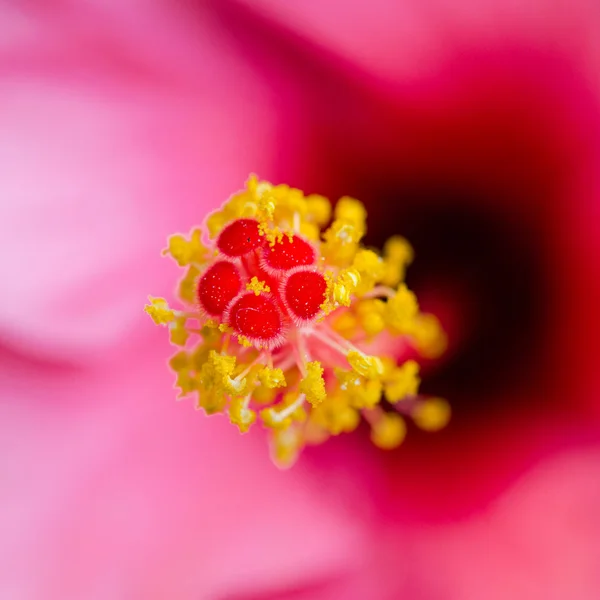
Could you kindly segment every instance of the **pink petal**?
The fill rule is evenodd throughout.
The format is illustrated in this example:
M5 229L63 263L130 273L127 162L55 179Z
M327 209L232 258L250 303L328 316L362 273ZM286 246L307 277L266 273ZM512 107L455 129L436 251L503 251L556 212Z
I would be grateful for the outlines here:
M0 196L0 232L5 250L0 260L3 300L0 328L4 339L36 351L69 354L82 351L99 351L122 339L127 329L142 319L141 308L148 293L161 294L173 286L174 272L158 255L168 234L200 222L207 211L221 203L254 169L268 171L275 125L267 108L265 88L226 46L220 32L201 19L195 29L181 16L159 14L149 23L140 18L135 29L128 21L113 23L111 15L86 9L29 15L1 25L11 43L0 45L3 88L0 103ZM171 59L186 55L186 61L172 62L156 60L162 48Z
M171 375L161 367L166 350L155 335L152 341L155 351L132 355L127 363L115 362L108 368L85 372L60 368L36 377L37 368L27 363L5 361L0 377L3 399L0 438L0 469L4 492L0 528L2 532L0 594L3 598L207 598L224 597L233 592L296 586L355 568L363 551L361 524L351 519L327 480L311 481L301 469L282 473L269 462L262 436L241 437L226 421L195 413L189 402L172 402Z
M442 596L451 600L467 600L485 597L491 600L515 599L540 600L567 598L594 600L600 587L599 557L600 549L600 447L575 449L545 461L525 476L490 508L471 519L433 528L415 530L410 537L409 552L423 569L415 577L416 588L426 597ZM407 551L405 544L400 551Z
M540 0L530 2L487 0L483 2L463 0L449 4L438 0L431 2L398 2L394 0L377 0L373 2L345 2L341 0L309 0L299 3L283 3L276 0L238 0L253 11L317 44L379 76L392 79L405 78L405 82L437 67L453 52L475 47L488 48L498 44L519 43L527 46L548 47L584 59L589 76L595 81L600 61L600 43L596 34L596 25L600 17L600 8L595 0L580 0L576 2Z

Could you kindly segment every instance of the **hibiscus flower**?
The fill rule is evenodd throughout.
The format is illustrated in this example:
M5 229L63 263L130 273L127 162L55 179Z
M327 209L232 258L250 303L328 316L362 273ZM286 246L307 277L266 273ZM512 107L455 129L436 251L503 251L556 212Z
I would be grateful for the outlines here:
M598 457L598 243L599 58L594 28L599 12L594 3L518 5L468 3L419 11L416 6L369 3L368 7L309 3L290 8L277 3L202 3L184 8L158 2L77 5L68 3L2 7L2 169L3 309L1 317L2 477L4 488L0 589L7 598L364 598L592 598L599 585L595 558L600 537ZM454 418L445 433L411 433L402 447L388 454L372 447L360 431L309 451L290 472L273 469L258 436L239 436L228 424L204 418L173 398L167 344L139 310L148 293L170 295L176 274L157 254L169 232L188 230L252 173L335 198L348 193L363 200L369 209L368 242L377 245L394 232L412 241L417 256L408 276L424 305L443 320L451 342L446 357L429 365L423 389L451 398Z

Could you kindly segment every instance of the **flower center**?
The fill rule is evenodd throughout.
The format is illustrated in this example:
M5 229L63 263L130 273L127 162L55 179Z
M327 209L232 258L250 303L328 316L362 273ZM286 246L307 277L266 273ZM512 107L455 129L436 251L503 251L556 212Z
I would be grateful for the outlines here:
M211 237L202 241L200 229L193 229L190 236L172 235L166 252L188 271L179 284L179 296L186 303L196 295L201 311L172 310L163 298L152 298L146 310L157 324L169 326L172 342L182 348L170 360L182 395L196 394L198 406L208 414L224 412L243 434L257 420L271 430L272 457L279 466L290 466L306 444L321 442L331 436L353 431L363 419L370 425L372 443L385 450L401 445L407 430L404 418L409 418L421 429L432 431L442 428L449 419L449 403L439 398L428 398L419 394L419 364L409 357L408 345L414 354L433 357L445 349L445 337L435 317L421 312L416 298L403 281L405 270L414 252L404 238L389 239L381 254L359 245L366 231L366 209L356 198L342 197L333 210L328 199L282 185L276 186L250 178L246 187L204 220ZM391 355L379 354L388 347Z

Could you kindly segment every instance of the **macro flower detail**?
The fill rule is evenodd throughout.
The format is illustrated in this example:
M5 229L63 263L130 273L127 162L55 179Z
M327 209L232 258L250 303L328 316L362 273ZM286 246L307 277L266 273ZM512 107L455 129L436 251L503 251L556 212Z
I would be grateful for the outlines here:
M164 298L151 297L145 310L156 324L169 327L171 342L179 348L168 364L175 373L179 397L195 396L197 407L207 414L225 414L243 434L258 421L269 430L273 461L283 468L292 464L305 444L321 443L331 436L355 430L363 420L370 426L372 442L382 449L396 448L403 440L407 429L405 418L410 418L421 430L434 431L446 425L450 416L449 404L441 398L428 398L419 394L419 366L414 356L435 357L445 350L445 337L436 317L421 312L416 298L403 281L406 268L414 256L408 241L397 236L387 241L382 254L360 246L366 231L366 209L358 200L344 196L333 207L324 196L305 194L286 185L273 185L251 176L245 189L233 195L219 210L209 215L201 229L194 228L188 236L171 235L165 252L187 271L179 283L178 295L185 308L173 309Z

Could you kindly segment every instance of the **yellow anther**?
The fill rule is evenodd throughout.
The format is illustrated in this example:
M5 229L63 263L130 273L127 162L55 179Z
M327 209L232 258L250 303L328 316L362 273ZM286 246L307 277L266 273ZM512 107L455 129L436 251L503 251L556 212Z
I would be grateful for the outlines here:
M371 439L374 444L380 448L388 450L398 447L403 441L406 435L406 424L404 420L400 415L393 413L381 413L371 424Z
M169 308L167 301L164 298L148 296L150 304L145 306L144 311L151 317L155 324L160 325L166 325L170 323L175 319L175 312Z
M261 417L267 426L278 429L289 427L292 421L304 422L307 417L304 407L305 401L305 395L291 392L284 395L282 402L278 404L278 409L272 407L261 411Z
M299 428L289 427L284 429L277 429L273 431L271 442L271 457L273 461L279 468L284 469L290 468L296 460L303 445L303 436Z
M190 356L186 351L182 350L171 357L169 361L169 365L176 374L176 380L175 387L179 388L178 398L183 397L198 389L198 382L192 361Z
M353 391L364 383L364 379L354 371L350 370L336 369L334 371L336 378L339 382L339 388L342 392L347 393L353 393Z
M335 320L332 325L333 329L347 339L351 339L355 336L359 322L355 315L349 311L343 311Z
M314 223L321 227L327 224L331 217L331 205L328 199L318 194L312 194L306 197L307 207L307 213L308 215Z
M200 372L203 366L208 360L208 356L210 352L210 348L202 344L194 349L190 354L190 362L192 367L196 372Z
M350 306L352 295L360 283L361 279L360 273L354 268L342 269L332 284L332 298L334 303L344 306Z
M183 349L172 356L169 360L169 366L177 373L183 370L187 370L190 365L190 354Z
M408 265L412 262L414 254L412 247L406 239L400 236L394 236L388 240L384 246L384 254L385 272L381 280L382 284L387 286L394 287L404 280L406 269Z
M232 375L236 365L236 356L221 355L214 350L210 351L208 356L209 362L217 375L224 377L228 377Z
M419 308L415 294L411 291L402 283L393 297L388 300L387 305L386 318L388 323L392 329L402 332L410 328L414 320L418 313Z
M378 281L383 275L385 271L385 267L383 259L375 252L371 250L362 249L357 252L354 258L353 267L357 269L362 276L367 275Z
M256 420L256 413L247 406L244 398L236 397L231 400L229 408L229 413L230 421L238 427L241 433L246 433L250 427Z
M340 384L339 389L351 406L358 409L371 408L377 405L381 399L383 386L381 382L375 379L366 380L354 371L348 371L337 369L334 372Z
M278 388L269 388L263 385L257 385L254 390L252 396L252 400L257 403L261 405L265 405L273 403L276 399L277 395L279 392Z
M348 265L352 260L358 249L358 245L365 232L364 227L351 221L340 219L336 219L328 229L323 233L324 242L321 246L322 253L331 264L342 266Z
M243 347L249 348L253 346L252 342L248 339L248 337L241 335L237 335L236 338L239 344Z
M209 352L208 361L214 370L215 386L220 388L227 394L231 396L238 396L245 395L247 391L247 378L236 378L232 377L233 373L236 368L236 357L220 354L213 350Z
M413 248L405 238L400 236L393 236L387 240L384 246L384 254L386 258L395 263L401 263L408 264L413 261L414 253Z
M408 396L413 396L417 394L420 383L419 372L419 365L413 360L408 360L401 366L393 369L385 375L384 388L384 392L386 397L389 402L394 403L399 401Z
M257 297L262 292L266 292L266 293L270 292L270 288L264 281L260 281L255 275L250 281L250 282L246 284L246 290L254 292Z
M309 240L313 241L317 241L320 239L320 235L321 231L317 224L302 221L300 225L299 233Z
M195 228L190 233L189 239L180 234L173 235L168 238L168 247L163 251L163 255L170 254L180 267L186 266L192 263L202 264L207 257L208 251L201 241L201 229Z
M206 218L205 223L207 229L211 238L216 237L229 222L231 218L224 209L221 211L213 212Z
M411 327L407 330L407 334L411 336L420 354L428 358L437 358L444 352L447 346L447 338L438 319L434 315L428 314L419 314L414 321Z
M238 378L232 378L228 376L224 376L223 381L223 388L225 392L229 395L233 397L237 397L247 394L247 378L236 379Z
M449 403L445 400L441 398L430 398L417 404L411 413L412 419L419 428L426 431L437 431L445 427L449 422L451 415L451 409Z
M210 415L223 412L227 403L227 398L221 389L209 389L199 386L196 408L203 408L207 415Z
M265 193L260 198L258 204L258 208L259 208L257 216L260 222L269 222L273 220L274 213L276 206L274 198L270 195Z
M257 175L253 173L248 178L245 184L248 191L253 197L257 199L261 197L265 192L269 191L272 187L270 183L264 181L260 181Z
M178 289L178 296L184 301L191 304L196 301L197 287L198 279L200 274L200 270L193 266L190 266L185 275L179 282Z
M170 341L175 345L184 346L189 338L190 334L186 328L186 324L187 320L185 317L177 317L169 323L170 337Z
M264 367L258 374L258 378L262 385L266 387L271 389L281 387L287 386L284 374L282 370L278 368L273 369L273 368Z
M384 371L383 364L380 358L376 356L370 356L358 351L353 350L348 353L347 358L348 362L355 372L369 379L375 379L380 378Z
M326 397L325 383L323 377L324 370L319 361L308 362L306 366L307 374L301 381L299 387L299 391L306 395L306 399L314 406L315 406L324 401Z
M288 417L283 418L279 415L279 411L271 407L264 409L260 412L260 417L264 425L270 428L275 429L285 429L289 427L292 422L292 418L288 416Z
M357 389L352 397L352 405L355 407L360 409L365 408L372 408L381 402L383 386L380 381L372 379L365 382L363 386Z
M336 219L342 219L348 221L364 228L364 224L366 220L367 214L365 207L361 202L348 196L341 197L335 206L335 210L334 212Z
M386 303L378 299L372 299L368 300L364 300L358 303L356 309L356 314L361 325L367 335L372 336L379 334L385 329L386 325L385 319Z
M331 226L326 232L324 236L327 241L335 242L341 245L345 244L349 246L357 244L364 234L364 231L354 223L339 219L336 219Z
M357 428L360 421L360 416L357 410L347 404L345 394L336 394L326 399L328 400L312 410L310 416L310 420L311 424L317 425L332 435L338 435L344 432L350 432Z

